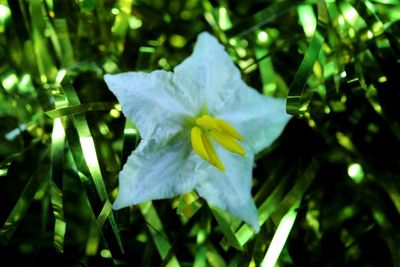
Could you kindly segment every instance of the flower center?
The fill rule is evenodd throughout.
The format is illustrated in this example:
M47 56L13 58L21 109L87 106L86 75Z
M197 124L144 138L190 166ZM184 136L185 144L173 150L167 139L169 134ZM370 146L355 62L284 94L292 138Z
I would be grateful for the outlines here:
M244 137L230 124L224 120L212 117L208 115L204 115L197 118L195 122L195 126L192 127L191 132L191 143L194 150L199 156L217 168L221 171L225 171L225 168L214 148L210 140L212 137L216 142L229 151L245 157L246 152L238 142L244 140Z

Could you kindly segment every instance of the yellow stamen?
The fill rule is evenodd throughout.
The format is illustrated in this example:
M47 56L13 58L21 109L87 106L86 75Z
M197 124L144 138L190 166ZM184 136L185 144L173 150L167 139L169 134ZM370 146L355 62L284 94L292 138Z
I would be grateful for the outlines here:
M191 141L194 151L203 159L207 161L221 171L225 171L225 168L223 164L215 150L211 141L209 138L212 137L216 142L229 151L245 157L246 152L238 142L244 140L244 137L229 123L221 119L214 118L208 115L204 115L195 119L195 124L191 130Z
M199 156L205 160L209 161L210 160L209 155L208 155L203 142L203 138L202 138L204 134L200 128L196 126L191 129L191 143L194 150Z
M211 137L212 137L222 146L226 149L234 153L236 153L242 156L245 156L246 154L245 150L241 147L239 143L232 137L224 132L219 132L212 130L210 132Z
M196 124L201 127L207 129L217 129L219 128L217 123L215 119L212 117L208 115L204 115L201 117L196 119Z
M212 165L216 167L221 171L225 171L225 168L218 155L215 151L211 142L207 136L208 135L202 135L202 139L203 143L208 155L209 155L209 161Z
M244 141L244 137L230 124L222 119L214 118L215 122L217 123L219 127L223 132L240 141Z

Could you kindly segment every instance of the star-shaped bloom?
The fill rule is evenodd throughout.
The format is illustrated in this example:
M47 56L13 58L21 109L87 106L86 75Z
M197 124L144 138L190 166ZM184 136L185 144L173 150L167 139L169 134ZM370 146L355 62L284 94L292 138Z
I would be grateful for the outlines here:
M252 225L257 232L259 228L257 210L251 195L253 162L255 154L268 146L280 135L291 116L287 115L285 109L285 100L263 96L242 81L240 72L222 46L210 33L201 33L198 37L193 54L170 72L157 70L150 73L138 72L130 72L113 75L105 75L105 80L109 88L121 103L123 114L135 123L141 135L141 142L129 157L119 176L119 194L113 205L115 210L149 200L170 198L194 190L212 206L226 211Z

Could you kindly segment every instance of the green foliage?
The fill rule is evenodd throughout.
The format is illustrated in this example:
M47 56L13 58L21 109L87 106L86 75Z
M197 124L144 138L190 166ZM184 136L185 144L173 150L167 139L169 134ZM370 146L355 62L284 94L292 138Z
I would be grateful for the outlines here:
M397 229L400 222L400 122L398 113L400 74L400 6L398 1L342 0L338 1L310 0L287 1L129 0L110 1L105 0L56 1L50 0L0 0L0 212L0 253L3 263L10 262L18 266L37 266L47 263L58 266L257 266L270 260L268 252L281 253L276 266L400 266L400 236ZM149 202L116 212L110 207L117 194L117 177L121 166L141 139L133 124L122 117L118 103L102 81L103 74L137 70L171 69L189 55L197 34L207 30L220 39L241 70L247 83L267 95L287 97L287 111L296 116L273 146L256 157L253 193L260 214L261 232L256 236L249 227L222 211L211 209L193 192L173 199ZM282 240L283 250L274 240Z

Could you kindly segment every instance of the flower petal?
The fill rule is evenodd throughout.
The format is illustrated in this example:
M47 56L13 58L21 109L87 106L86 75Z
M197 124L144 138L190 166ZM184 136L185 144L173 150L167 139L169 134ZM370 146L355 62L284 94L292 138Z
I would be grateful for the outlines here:
M236 87L225 104L224 108L216 112L215 116L227 121L233 125L241 134L245 136L245 142L250 145L254 153L258 153L258 152L272 144L275 139L279 137L287 123L292 116L286 113L286 101L282 99L264 96L241 81Z
M187 116L194 116L188 107L185 95L172 84L172 73L164 71L154 71L150 73L136 72L128 72L114 75L106 74L104 78L109 88L114 94L121 104L124 115L133 121L138 128L142 138L149 138L153 136L158 136L160 137L170 135L171 132L179 132L182 124L182 117Z
M192 55L186 59L179 65L174 68L174 82L183 90L191 90L191 94L196 95L200 98L196 101L202 102L202 106L211 107L215 105L221 105L230 90L230 84L234 83L241 80L240 72L234 64L231 58L222 45L217 40L217 39L207 32L204 32L199 35Z
M225 172L218 171L213 166L207 166L208 170L208 176L201 179L195 188L196 190L202 198L206 199L209 205L217 207L230 213L236 216L252 226L257 233L259 230L257 210L251 195L253 158L253 154L249 153L245 158L240 156L226 151L217 145L216 150L226 168Z
M171 198L177 195L191 191L194 187L196 177L201 174L204 168L200 168L206 163L196 155L193 151L187 137L179 139L175 142L167 146L157 144L154 139L146 140L142 140L137 149L131 154L119 175L119 193L117 198L113 205L114 210L143 202L148 200L157 199Z

